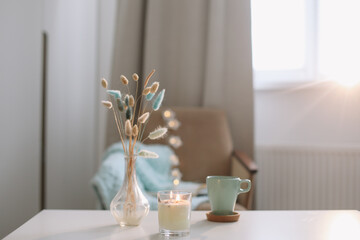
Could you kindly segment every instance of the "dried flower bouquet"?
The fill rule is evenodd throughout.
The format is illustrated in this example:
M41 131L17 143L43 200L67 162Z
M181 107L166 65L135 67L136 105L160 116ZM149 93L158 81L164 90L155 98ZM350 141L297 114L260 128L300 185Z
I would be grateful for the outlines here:
M158 154L144 150L137 151L139 150L135 147L137 142L144 142L147 138L152 140L162 138L166 134L168 129L165 127L160 127L151 132L146 138L143 138L144 131L152 111L157 111L161 106L165 93L165 89L160 91L154 99L159 87L159 82L153 82L149 87L148 84L150 79L156 70L152 70L145 80L142 93L135 99L139 90L139 77L135 72L132 76L132 78L136 84L136 90L135 97L130 93L129 84L129 80L123 75L119 76L122 83L126 88L127 95L123 95L120 90L106 90L110 97L109 101L102 101L102 104L107 108L112 110L119 135L125 154L129 156L137 154L139 156L146 158L157 158ZM151 112L145 112L147 103L152 101L152 108ZM101 84L103 88L108 89L108 82L103 78ZM143 102L143 98L146 102L144 106ZM139 109L136 108L139 104ZM134 118L138 115L137 119Z

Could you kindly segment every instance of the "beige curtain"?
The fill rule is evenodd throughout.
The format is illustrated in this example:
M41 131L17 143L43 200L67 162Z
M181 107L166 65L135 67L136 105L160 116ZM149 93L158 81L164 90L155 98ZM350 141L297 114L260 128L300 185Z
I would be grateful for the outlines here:
M121 89L120 75L128 76L129 80L133 73L140 73L143 67L143 52L144 28L145 17L144 13L146 9L146 4L144 0L117 0L117 6L114 39L112 68L110 86L113 89ZM107 111L106 126L106 132L105 147L109 146L113 143L119 141L119 138L113 116L111 111ZM133 89L136 85L129 85Z
M221 108L227 112L234 142L235 148L244 151L253 157L254 133L253 98L251 53L250 8L250 0L226 0L222 1L212 0L184 0L180 1L174 0L129 1L122 0L118 1L118 16L117 29L117 39L115 39L115 54L120 60L115 57L114 66L114 79L120 75L120 71L129 74L133 71L141 71L145 74L155 68L157 70L155 78L161 82L161 87L166 88L166 95L164 105L169 106L199 106ZM142 58L129 62L121 57L120 52L131 54L132 50L136 52L140 49L144 52L135 55ZM139 21L141 12L140 7L145 10L145 26L140 26ZM144 30L143 39L138 39L139 31ZM123 19L125 14L128 20ZM137 41L143 41L142 45Z

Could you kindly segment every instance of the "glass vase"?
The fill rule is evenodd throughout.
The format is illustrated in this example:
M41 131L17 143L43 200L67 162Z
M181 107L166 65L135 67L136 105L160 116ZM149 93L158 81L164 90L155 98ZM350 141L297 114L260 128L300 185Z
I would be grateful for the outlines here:
M116 220L120 226L135 226L139 225L144 217L148 214L150 206L148 200L146 199L138 185L136 177L136 170L135 166L137 155L131 155L129 156L125 156L125 171L124 180L121 188L112 201L110 205L110 209L111 213Z

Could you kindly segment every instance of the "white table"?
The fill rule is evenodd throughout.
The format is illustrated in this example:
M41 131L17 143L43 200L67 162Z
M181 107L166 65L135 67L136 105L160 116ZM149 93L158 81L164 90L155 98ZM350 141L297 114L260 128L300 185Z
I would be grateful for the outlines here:
M205 212L192 212L192 219L190 239L218 239L222 240L231 239L261 239L312 240L312 239L321 240L335 239L360 240L360 211L247 211L245 212L240 212L240 218L238 222L232 223L221 223L207 222ZM116 224L109 211L62 210L44 210L35 216L5 238L6 240L15 239L39 239L43 240L54 239L88 239L162 239L158 233L157 211L151 211L139 227L129 227L121 228Z

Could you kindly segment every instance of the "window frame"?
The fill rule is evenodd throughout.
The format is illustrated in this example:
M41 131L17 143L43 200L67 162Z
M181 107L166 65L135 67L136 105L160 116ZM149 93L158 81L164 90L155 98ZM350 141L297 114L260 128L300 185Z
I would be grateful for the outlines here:
M295 87L301 84L310 83L317 80L317 46L318 38L317 34L318 18L318 0L305 0L305 26L306 30L305 43L305 60L304 67L300 69L288 70L264 71L258 71L253 68L253 80L255 90L282 89L291 87Z

